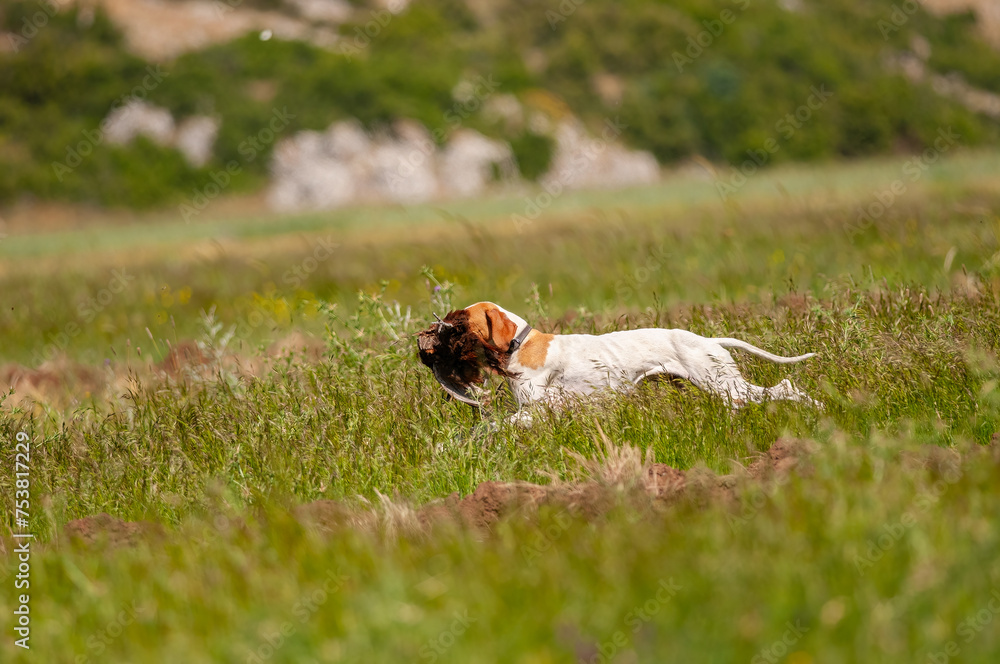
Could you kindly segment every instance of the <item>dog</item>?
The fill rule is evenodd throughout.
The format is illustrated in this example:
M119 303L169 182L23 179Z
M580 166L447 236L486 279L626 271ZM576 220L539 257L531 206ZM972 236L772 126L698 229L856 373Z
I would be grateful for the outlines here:
M795 388L787 378L769 389L755 385L744 379L728 349L739 349L775 363L796 363L814 356L815 352L792 357L778 356L735 338L707 338L685 330L655 328L613 332L601 335L578 334L552 335L535 330L523 319L491 302L480 302L450 313L417 336L420 358L447 392L460 401L479 406L475 393L488 372L507 378L520 410L511 420L528 425L532 417L522 409L533 402L560 407L571 397L589 395L602 390L627 392L645 379L658 376L687 380L697 388L724 398L734 410L748 404L776 400L802 402L822 408L822 404Z

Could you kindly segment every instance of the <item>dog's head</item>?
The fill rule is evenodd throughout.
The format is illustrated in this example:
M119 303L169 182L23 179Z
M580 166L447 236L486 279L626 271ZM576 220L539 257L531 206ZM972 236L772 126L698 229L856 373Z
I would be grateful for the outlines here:
M466 308L449 312L444 318L418 334L418 347L421 361L433 371L435 377L448 393L463 402L478 405L478 401L471 396L470 387L484 383L486 371L508 377L507 367L511 356L510 347L517 333L518 324L509 313L493 303L481 302Z

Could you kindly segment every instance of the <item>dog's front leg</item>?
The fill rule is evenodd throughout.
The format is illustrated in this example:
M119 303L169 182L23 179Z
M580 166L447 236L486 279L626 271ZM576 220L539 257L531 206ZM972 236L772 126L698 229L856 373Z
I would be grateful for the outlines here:
M522 408L514 414L507 418L508 423L524 428L528 428L532 426L534 420L532 415L528 409Z
M526 428L533 424L535 416L541 408L546 407L557 409L564 405L565 399L562 390L552 386L539 385L537 381L520 380L514 379L509 383L518 405L518 412L508 418L508 422Z

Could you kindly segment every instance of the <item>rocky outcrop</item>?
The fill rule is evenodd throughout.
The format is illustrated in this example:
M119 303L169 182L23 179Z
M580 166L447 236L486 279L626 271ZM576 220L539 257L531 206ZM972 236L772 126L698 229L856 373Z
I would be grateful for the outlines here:
M397 121L388 131L370 135L355 121L334 122L325 132L304 131L276 145L271 167L273 179L268 199L272 207L279 210L329 209L355 203L378 201L413 203L439 198L478 195L495 179L511 180L516 177L513 155L508 144L490 139L472 130L462 129L456 132L444 148L439 148L425 127L413 121Z
M219 128L219 120L206 116L192 116L177 125L169 111L141 100L133 100L128 103L114 108L102 123L107 141L112 144L127 145L140 136L145 137L160 145L177 148L192 166L201 167L209 161Z
M492 187L519 182L519 174L511 146L467 128L456 129L443 147L437 145L426 128L412 120L397 121L390 130L371 136L355 121L336 122L324 132L304 131L277 144L271 165L273 178L268 200L272 208L284 211L333 208L356 203L384 201L409 204L436 199L479 196ZM547 189L615 188L655 182L659 177L659 165L651 152L627 150L618 140L620 131L610 119L599 138L591 136L579 121L571 118L554 125L546 123L556 145L550 170L539 181ZM524 115L510 103L504 112L515 120Z
M172 141L175 129L175 122L169 111L140 100L135 100L113 109L101 124L105 127L105 137L110 143L122 145L130 143L135 139L143 135L159 145L169 145Z
M550 170L541 179L541 184L548 190L557 189L615 188L655 182L659 177L659 164L651 152L626 149L618 140L621 130L612 119L606 121L600 138L592 137L578 120L570 119L561 121L554 131L556 146Z

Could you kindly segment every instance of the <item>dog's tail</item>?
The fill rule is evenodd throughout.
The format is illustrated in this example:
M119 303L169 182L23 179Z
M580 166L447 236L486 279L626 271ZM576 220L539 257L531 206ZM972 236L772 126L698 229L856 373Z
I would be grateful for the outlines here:
M816 353L808 353L803 355L792 357L787 357L775 355L741 340L733 338L712 338L713 341L726 348L737 348L776 363L785 364L800 362L816 355Z

